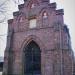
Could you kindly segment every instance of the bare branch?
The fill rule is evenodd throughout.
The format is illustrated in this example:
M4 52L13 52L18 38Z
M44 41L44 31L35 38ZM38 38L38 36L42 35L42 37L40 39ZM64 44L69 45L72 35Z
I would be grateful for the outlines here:
M1 40L4 42L3 38L0 37L0 41Z
M19 5L19 4L23 3L24 0L5 0L1 2L0 5L0 23L4 22L7 18L9 14L8 12L11 12L12 13L8 6L7 6L10 2L14 2L15 5Z

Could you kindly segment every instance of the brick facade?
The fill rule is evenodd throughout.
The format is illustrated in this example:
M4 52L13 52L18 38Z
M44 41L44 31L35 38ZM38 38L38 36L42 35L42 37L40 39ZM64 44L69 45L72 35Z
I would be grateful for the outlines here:
M64 24L63 17L64 14L63 9L56 10L56 3L49 3L49 0L24 0L24 4L18 5L19 11L13 13L14 19L12 19L8 20L8 29L7 46L5 52L4 62L3 75L24 75L23 68L24 68L23 63L24 59L24 47L28 44L33 40L34 41L39 45L41 52L41 75L73 75L73 52L71 48L71 45L69 31L66 25ZM37 20L35 28L29 28L29 22L31 19L35 19ZM43 13L45 12L47 13L47 17L45 18L43 18ZM34 5L34 7L32 9L31 7L33 3Z

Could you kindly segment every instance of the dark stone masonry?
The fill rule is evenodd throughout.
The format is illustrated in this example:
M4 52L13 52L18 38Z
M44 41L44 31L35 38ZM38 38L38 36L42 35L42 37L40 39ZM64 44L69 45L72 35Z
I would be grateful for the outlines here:
M5 52L4 60L3 71L3 75L73 75L74 70L73 69L74 59L74 55L71 46L71 42L70 37L69 30L65 24L64 23L63 14L64 16L64 10L62 9L57 10L56 7L56 3L50 3L50 1L48 0L24 0L24 4L22 4L18 6L19 9L20 10L13 13L14 18L9 20L8 21L8 29L7 44Z

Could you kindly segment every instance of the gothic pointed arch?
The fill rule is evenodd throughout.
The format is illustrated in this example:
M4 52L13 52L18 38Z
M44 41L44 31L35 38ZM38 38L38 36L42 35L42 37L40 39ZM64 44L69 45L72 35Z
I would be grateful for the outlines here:
M44 13L47 13L48 18L49 17L51 13L50 14L50 9L47 7L43 7L45 8L42 8L40 12L39 12L42 17Z
M41 74L41 54L39 46L33 41L31 41L25 48L24 57L24 61L25 59L24 64L24 74L26 75L30 74L34 75Z
M21 46L21 50L23 51L23 48L29 44L29 42L33 40L34 41L39 45L41 51L45 50L46 48L46 47L42 40L40 40L40 38L34 35L31 35L27 37L26 38L23 42Z
M23 74L28 75L41 75L41 50L39 46L34 40L30 40L26 45L23 50L24 51L23 54L23 62L24 60L23 67Z
M40 15L38 16L41 16L42 24L43 27L47 27L49 24L50 12L48 9L49 8L42 8L40 12Z
M17 18L18 22L23 22L25 20L26 16L26 14L22 12L19 12L19 14Z
M18 31L25 31L28 27L28 25L26 25L28 22L28 20L25 13L21 12L20 12L17 18L17 23L18 21L17 25L18 23L17 27L18 25Z

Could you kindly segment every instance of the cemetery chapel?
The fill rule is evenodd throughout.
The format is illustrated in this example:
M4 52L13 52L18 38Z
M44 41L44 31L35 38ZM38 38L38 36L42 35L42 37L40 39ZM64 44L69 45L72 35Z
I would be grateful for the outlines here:
M8 20L8 28L7 45L5 51L4 57L3 74L4 75L73 75L73 65L74 61L73 57L73 52L71 46L71 41L70 37L69 30L65 24L64 23L64 19L63 17L64 13L63 9L57 9L55 1L54 3L50 3L50 1L48 0L24 0L24 4L22 4L18 5L18 7L19 11L14 12L13 15L13 16L15 18Z

